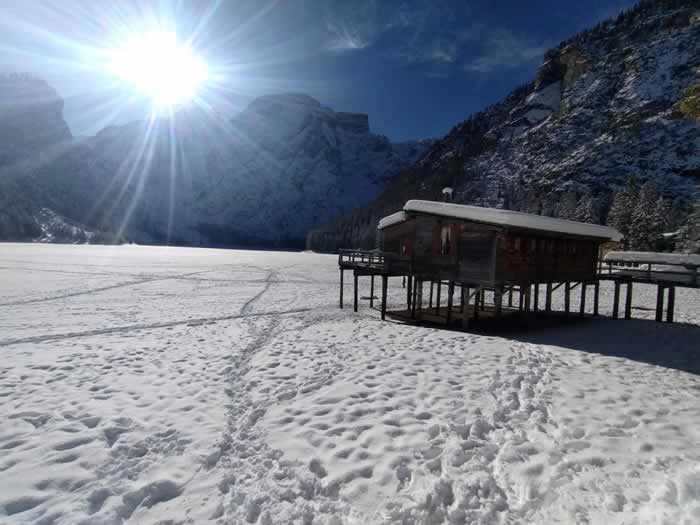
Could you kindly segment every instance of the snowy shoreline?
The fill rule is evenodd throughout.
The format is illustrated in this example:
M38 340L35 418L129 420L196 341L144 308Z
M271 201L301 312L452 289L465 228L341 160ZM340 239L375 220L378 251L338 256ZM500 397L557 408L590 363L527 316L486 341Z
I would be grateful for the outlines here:
M156 523L164 521L226 523L554 523L692 523L700 520L700 293L678 289L676 325L652 323L655 288L638 286L633 321L591 321L520 333L480 335L381 321L364 301L358 314L337 308L337 259L332 255L177 248L1 244L0 254L0 523ZM612 287L602 285L601 313L609 315ZM390 303L399 306L406 292L392 282Z

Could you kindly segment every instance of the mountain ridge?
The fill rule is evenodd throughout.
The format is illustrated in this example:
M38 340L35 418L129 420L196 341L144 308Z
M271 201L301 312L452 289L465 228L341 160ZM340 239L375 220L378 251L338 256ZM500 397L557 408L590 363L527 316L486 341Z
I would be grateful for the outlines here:
M624 13L561 43L558 47L548 51L534 79L510 93L507 97L458 123L413 166L391 180L382 194L369 205L309 233L306 247L317 250L336 250L343 247L374 247L377 220L400 209L409 198L441 200L443 186L454 187L454 202L519 209L526 212L554 215L564 194L573 193L579 198L590 196L599 200L601 220L607 213L614 191L624 188L629 176L655 183L663 195L685 210L698 198L700 182L700 114L697 110L697 92L700 88L700 7L693 0L646 0Z
M62 152L16 181L31 197L20 214L26 223L32 215L35 224L13 230L26 238L29 232L41 239L65 237L41 235L37 211L47 209L71 223L83 223L85 231L113 232L115 237L145 243L233 246L303 247L306 231L372 199L390 178L419 157L430 142L391 143L386 137L371 133L368 114L336 112L308 95L283 93L259 97L229 121L214 111L196 107L179 111L171 117L107 127L94 136L71 142ZM0 238L13 238L11 225L0 229Z

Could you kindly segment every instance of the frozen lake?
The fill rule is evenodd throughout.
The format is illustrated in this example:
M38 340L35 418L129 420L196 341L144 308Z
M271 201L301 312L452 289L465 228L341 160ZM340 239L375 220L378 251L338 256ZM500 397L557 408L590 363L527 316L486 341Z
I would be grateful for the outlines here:
M337 257L317 254L126 246L122 247L0 244L0 523L154 523L163 522L262 523L700 523L700 292L678 289L675 325L654 323L655 288L637 287L632 321L593 320L499 337L383 322L364 300L359 313L338 309ZM405 294L398 282L391 285L392 303L398 307ZM610 312L611 286L604 286L600 312Z

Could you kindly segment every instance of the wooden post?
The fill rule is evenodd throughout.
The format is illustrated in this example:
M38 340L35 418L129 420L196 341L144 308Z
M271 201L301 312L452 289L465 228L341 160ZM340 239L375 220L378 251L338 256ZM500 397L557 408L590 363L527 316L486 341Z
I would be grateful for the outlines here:
M468 307L469 305L469 288L468 285L464 291L465 295L465 306L462 312L462 329L468 329L469 325L469 311Z
M422 317L421 310L422 312L423 294L423 288L424 283L422 279L419 279L418 282L417 308L416 313L416 319L420 321Z
M339 303L340 309L343 309L344 305L343 306L343 301L344 275L344 271L341 267L340 272L340 284Z
M503 291L503 287L497 287L494 293L495 313L495 318L500 318L502 314Z
M655 318L656 322L663 322L664 290L664 286L660 284L657 287L656 317Z
M447 324L451 323L452 315L453 302L454 290L454 282L450 281L448 285L448 292L447 315Z
M525 290L524 297L524 311L526 315L530 312L531 306L531 296L532 286L529 282Z
M523 287L521 284L518 289L519 299L519 311L523 311L524 307L524 300Z
M353 306L354 312L358 312L358 275L357 270L353 270L354 286L354 299Z
M618 319L619 315L620 289L620 281L614 281L614 291L613 314L613 319Z
M539 283L535 283L534 286L533 308L533 312L537 312L539 307Z
M406 298L407 304L407 308L410 312L411 308L412 300L412 277L408 275L407 280L407 285L406 290L407 300Z
M508 295L508 306L511 307L513 306L513 289L512 284L509 288Z
M370 289L370 308L373 308L374 294L374 286L375 276L371 274Z
M586 304L586 297L587 283L582 282L581 285L580 306L580 310L579 315L580 317L584 317Z
M440 279L437 283L436 305L436 315L440 316L441 290L441 282Z
M570 300L571 282L566 280L565 285L565 314L568 316L570 312Z
M480 293L481 293L480 303L480 307L483 312L485 308L485 289L482 289Z
M474 301L475 299L473 317L474 319L478 319L479 315L479 304L481 295L479 287L475 292L474 295Z
M632 296L633 294L633 283L628 281L627 286L627 290L625 308L625 319L627 320L631 319Z
M411 293L411 309L410 307L411 315L411 319L416 319L416 304L418 301L418 280L416 277L413 281L413 290Z
M600 285L600 281L598 280L597 279L594 285L594 297L593 310L593 314L596 318L599 314L599 303Z
M668 299L667 314L667 323L674 323L675 294L675 286L670 286L669 289Z
M462 313L463 313L464 309L464 285L460 285L460 301L459 312Z
M433 306L433 297L434 287L434 283L431 279L430 285L429 300L429 308L432 308Z
M548 282L546 286L546 296L545 300L546 304L545 303L545 308L547 312L551 312L552 293L552 283Z
M381 319L385 321L386 313L387 294L388 282L388 275L382 275L382 287L381 310Z

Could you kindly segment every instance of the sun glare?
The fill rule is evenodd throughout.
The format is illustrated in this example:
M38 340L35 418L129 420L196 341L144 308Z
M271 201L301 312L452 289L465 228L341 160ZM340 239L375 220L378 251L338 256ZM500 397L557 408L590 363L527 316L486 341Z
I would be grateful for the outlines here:
M194 98L207 79L207 67L204 61L194 53L188 45L178 45L176 33L167 31L157 31L131 37L119 47L110 52L109 66L110 72L130 84L140 93L150 97L156 109L169 109Z

